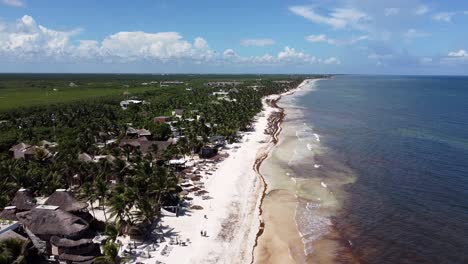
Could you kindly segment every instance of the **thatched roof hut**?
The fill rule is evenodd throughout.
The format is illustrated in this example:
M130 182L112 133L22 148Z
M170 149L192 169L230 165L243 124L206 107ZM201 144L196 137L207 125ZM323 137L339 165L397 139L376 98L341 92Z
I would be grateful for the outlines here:
M48 241L52 236L56 236L74 239L75 238L81 238L89 233L89 224L84 220L55 206L46 206L38 206L30 211L19 213L16 215L20 223L34 234L43 240Z
M17 221L17 217L16 216L17 210L15 206L7 206L9 207L5 207L3 211L0 212L0 219L2 220Z
M50 239L50 241L52 248L52 254L58 256L62 254L79 255L91 256L95 256L99 255L100 250L99 249L99 245L94 243L92 239L85 239L73 240L65 238L61 238L55 236Z
M85 239L73 240L65 238L62 238L55 236L50 239L51 244L55 245L55 246L68 248L77 247L88 244L93 243L92 239Z
M16 193L14 198L13 199L11 204L16 207L17 211L26 211L30 210L35 207L36 203L34 198L33 196L28 190L21 188Z
M21 235L11 230L9 230L0 234L0 242L6 240L11 239L18 240L22 242L27 242L28 240L28 239Z
M88 256L76 255L68 254L64 253L59 256L59 260L67 263L71 263L76 264L74 263L85 264L90 264L94 263L94 258L95 260L96 256Z
M68 212L80 212L86 209L88 205L87 203L81 202L72 196L72 194L63 189L58 189L45 201L45 205L51 205L61 207L59 208Z
M23 150L31 147L31 145L30 145L22 142L18 144L13 146L8 150L10 151L14 151Z

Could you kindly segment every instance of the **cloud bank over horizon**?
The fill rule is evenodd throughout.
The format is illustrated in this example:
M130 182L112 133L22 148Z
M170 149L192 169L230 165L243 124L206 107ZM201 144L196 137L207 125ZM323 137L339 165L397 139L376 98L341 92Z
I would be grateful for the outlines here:
M25 15L13 23L0 23L0 56L12 60L19 59L26 62L32 61L53 60L57 62L126 63L137 62L150 62L163 64L173 62L179 62L193 64L244 64L267 65L271 66L289 64L340 64L341 62L336 57L319 58L287 46L275 55L266 54L255 56L240 56L232 49L227 49L221 53L210 48L207 41L201 37L197 37L192 41L185 39L179 32L158 32L152 33L141 31L121 31L107 36L102 40L78 39L82 29L74 29L66 31L55 30L39 24L30 15ZM273 45L275 41L267 39L251 40L243 40L245 46L260 46Z

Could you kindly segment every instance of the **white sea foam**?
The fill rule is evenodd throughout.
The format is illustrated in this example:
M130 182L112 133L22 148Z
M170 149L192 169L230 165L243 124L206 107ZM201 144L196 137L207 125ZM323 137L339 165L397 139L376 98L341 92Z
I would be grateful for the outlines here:
M315 136L317 142L320 142L320 138L318 134L314 133L313 135Z
M297 154L296 148L293 153L293 154L288 162L288 166L292 166L294 160Z
M314 250L312 243L328 233L331 225L332 225L331 220L326 216L320 214L316 211L320 209L320 203L308 202L304 205L305 204L299 204L297 210L296 216L296 220L300 233L302 241L305 246L304 253L307 255L311 254Z

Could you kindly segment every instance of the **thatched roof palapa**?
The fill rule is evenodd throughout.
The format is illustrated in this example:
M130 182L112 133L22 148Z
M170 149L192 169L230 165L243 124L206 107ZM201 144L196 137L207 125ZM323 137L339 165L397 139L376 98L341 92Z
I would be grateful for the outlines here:
M15 206L8 206L10 207L5 207L3 211L0 212L0 219L5 220L13 221L17 221L17 217L16 216L17 210Z
M81 237L89 230L89 224L83 219L65 211L52 206L39 206L29 211L16 214L18 221L34 234L40 237L45 238L55 236L70 238Z
M45 201L45 205L50 205L57 206L61 207L59 208L68 212L78 212L83 210L87 208L88 204L83 202L78 201L77 199L72 196L72 194L63 189L58 189Z
M93 243L92 239L85 239L73 240L65 238L61 238L56 236L53 236L50 240L51 244L52 244L58 247L67 248L79 247L84 245L91 244Z
M94 263L94 258L95 260L96 256L87 256L75 255L63 253L59 256L59 260L67 262L84 264L93 263Z
M28 241L28 239L21 235L11 230L9 230L0 234L0 241L2 241L10 239L20 240L20 241L24 242Z
M15 206L18 211L26 211L30 210L35 207L36 204L34 198L30 192L27 190L22 188L16 192L15 196L12 201L12 205Z

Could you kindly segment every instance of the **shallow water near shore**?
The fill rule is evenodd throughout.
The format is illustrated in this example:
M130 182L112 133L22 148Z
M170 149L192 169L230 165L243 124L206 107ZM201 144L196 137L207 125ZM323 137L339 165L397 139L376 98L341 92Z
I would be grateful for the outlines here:
M293 95L284 96L279 102L279 106L284 109L286 116L283 122L278 144L262 164L260 171L268 184L267 195L263 206L265 227L264 235L260 238L258 252L263 252L258 259L258 263L291 263L311 263L314 259L316 263L334 263L336 253L340 248L340 239L333 230L332 218L339 210L345 195L341 190L342 185L353 182L353 174L342 165L323 161L317 157L327 149L320 144L320 137L309 124L304 122L304 109L297 106L297 100L303 95L314 91L317 80L305 85ZM325 174L324 165L328 168Z
M261 263L466 263L468 243L466 238L468 213L468 152L466 137L468 133L468 78L452 77L401 77L341 76L328 80L322 80L304 87L293 95L285 96L277 103L286 113L278 143L259 169L269 185L264 205L265 232L259 241L257 253L263 252L264 259L256 258Z

